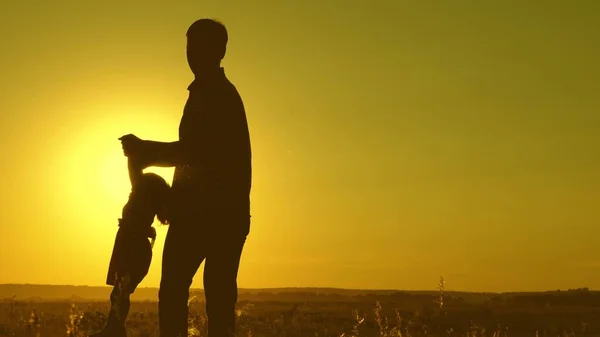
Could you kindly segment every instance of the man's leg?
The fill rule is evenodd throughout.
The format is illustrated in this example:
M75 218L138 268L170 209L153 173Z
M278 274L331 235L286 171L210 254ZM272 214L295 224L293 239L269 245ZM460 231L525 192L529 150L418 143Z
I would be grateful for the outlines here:
M205 257L197 242L197 236L186 229L183 224L170 224L165 242L162 265L162 274L159 292L159 324L161 337L168 337L187 336L188 322L188 309L189 289L192 283L194 276Z
M210 249L206 258L204 274L204 284L206 300L206 309L208 320L208 333L209 337L217 337L234 336L235 328L235 307L237 300L237 277L241 255L246 238L246 236L236 235L231 237L227 237L221 240L213 240L214 244L211 244Z

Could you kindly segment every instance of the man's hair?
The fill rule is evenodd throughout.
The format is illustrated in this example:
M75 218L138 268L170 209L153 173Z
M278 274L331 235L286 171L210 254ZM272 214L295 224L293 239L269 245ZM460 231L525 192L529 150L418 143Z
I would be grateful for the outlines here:
M225 55L228 38L227 28L220 22L214 19L205 18L195 21L189 28L186 35L189 40L196 42L207 48L206 52L212 54L218 61L222 60Z

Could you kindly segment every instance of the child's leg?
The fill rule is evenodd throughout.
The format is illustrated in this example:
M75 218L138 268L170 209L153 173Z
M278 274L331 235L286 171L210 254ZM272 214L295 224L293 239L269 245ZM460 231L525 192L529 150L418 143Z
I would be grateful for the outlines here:
M127 290L128 277L119 277L110 295L111 308L107 318L106 324L102 330L91 336L94 337L126 337L125 323L130 307L130 295Z
M117 279L117 283L113 290L111 294L111 312L114 312L114 316L115 322L120 327L124 327L130 308L130 297L129 288L130 278L128 274Z

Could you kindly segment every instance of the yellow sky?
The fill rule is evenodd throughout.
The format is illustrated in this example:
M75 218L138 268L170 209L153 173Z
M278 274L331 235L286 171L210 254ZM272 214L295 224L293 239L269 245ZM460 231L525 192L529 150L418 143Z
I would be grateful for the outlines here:
M600 288L600 145L600 44L599 3L592 1L431 2L390 0L358 1L189 1L74 1L35 1L4 1L0 6L0 66L2 85L0 104L0 186L1 225L0 230L0 283L103 284L120 213L129 191L126 164L117 137L127 133L154 140L174 141L191 77L185 58L185 31L199 17L218 17L229 27L230 41L224 67L245 101L252 136L254 172L252 200L253 223L240 268L239 287L320 286L367 288L433 289L440 275L446 277L448 289L481 291L537 290L579 287ZM161 227L150 274L141 286L158 286L165 229ZM154 170L171 181L172 169ZM193 286L202 286L199 275Z

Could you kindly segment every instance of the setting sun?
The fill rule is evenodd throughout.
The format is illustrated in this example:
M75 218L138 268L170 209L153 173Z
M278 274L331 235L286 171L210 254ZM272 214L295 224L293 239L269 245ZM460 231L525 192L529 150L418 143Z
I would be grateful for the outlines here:
M164 128L165 125L176 124L177 120L176 115L143 106L122 108L117 106L106 105L96 107L82 113L91 117L80 119L81 123L67 133L60 133L61 150L54 161L54 176L49 187L53 194L52 202L54 209L65 220L62 227L69 235L63 235L62 245L76 247L76 242L80 240L85 242L90 253L94 256L92 262L100 268L110 258L110 246L105 243L113 241L117 230L117 219L121 217L121 210L127 201L131 188L127 167L127 159L124 155L118 138L127 133L167 140L174 139L173 130ZM150 168L145 171L154 172L162 176L170 184L172 179L173 168ZM161 227L163 237L165 232Z

